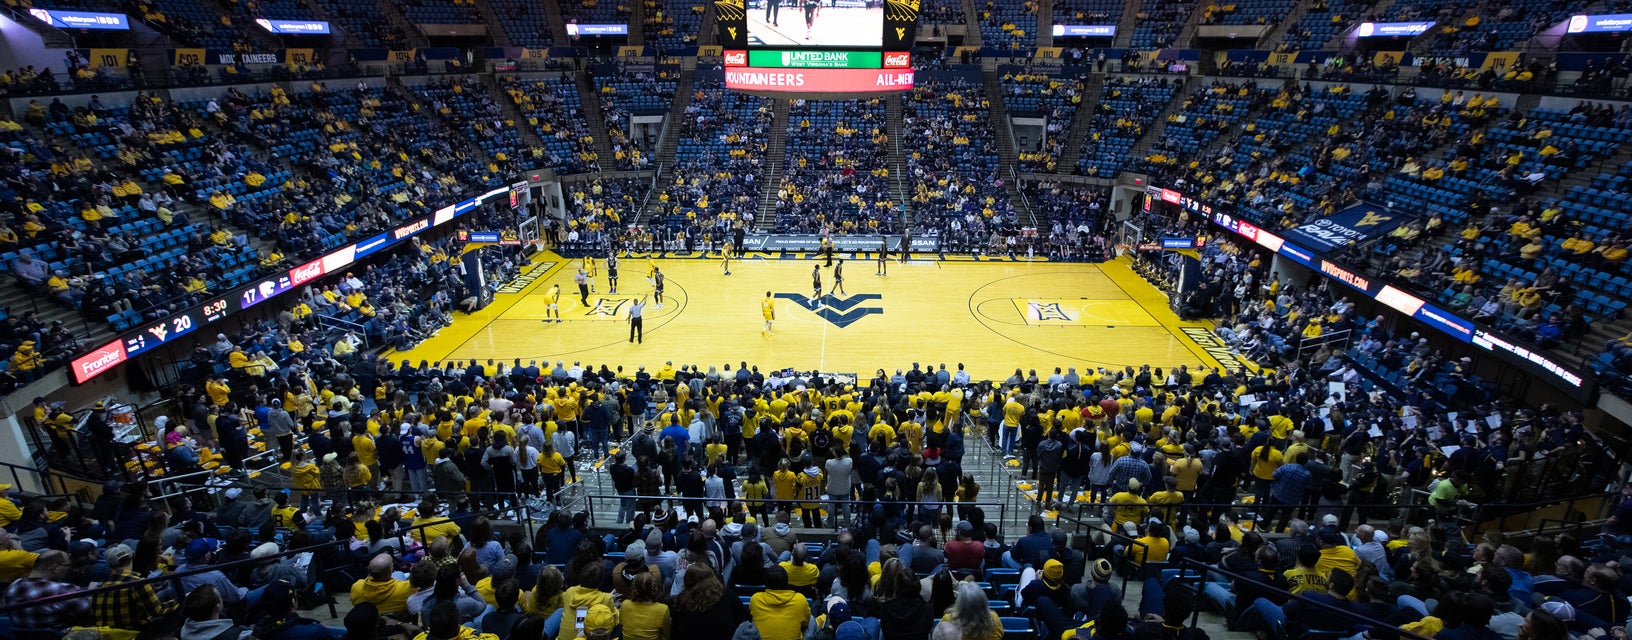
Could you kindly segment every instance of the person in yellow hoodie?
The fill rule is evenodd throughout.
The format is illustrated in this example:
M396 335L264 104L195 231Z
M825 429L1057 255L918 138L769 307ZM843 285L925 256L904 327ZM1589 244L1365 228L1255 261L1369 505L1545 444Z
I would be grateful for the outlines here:
M749 606L751 619L758 630L762 640L797 640L802 637L811 617L809 602L801 595L789 589L787 573L779 565L765 569L766 590L752 595Z
M24 382L32 381L34 372L44 364L43 356L36 349L36 342L32 340L24 340L18 347L10 359L11 370Z
M407 598L416 591L406 580L397 580L392 577L393 561L389 553L382 553L372 558L368 565L368 576L355 582L350 589L350 600L353 606L366 602L373 603L382 614L403 613L407 611Z
M302 450L295 453L294 459L291 463L291 471L294 487L299 493L302 510L309 510L319 506L322 486L320 479L320 469L311 457L311 452Z
M577 584L567 589L562 595L562 628L567 630L570 620L575 620L578 611L590 612L597 606L611 610L613 627L618 624L618 617L611 594L597 589L603 580L605 569L602 563L587 563L578 570Z
M434 500L425 500L420 503L416 511L416 517L412 525L413 536L423 544L427 544L439 537L447 537L451 540L460 533L461 529L458 524L448 518L437 515L438 505Z

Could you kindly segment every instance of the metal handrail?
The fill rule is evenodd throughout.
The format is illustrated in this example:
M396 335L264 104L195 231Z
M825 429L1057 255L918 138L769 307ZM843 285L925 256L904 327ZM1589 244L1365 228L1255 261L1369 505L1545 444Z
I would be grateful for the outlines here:
M631 499L639 501L671 501L675 506L689 503L703 503L706 511L706 504L712 502L746 502L741 496L726 499L685 497L664 495L637 495L605 494L584 494L590 517L591 524L596 523L594 504L597 500L620 501L624 499ZM999 517L995 520L988 516L985 521L1000 524L1006 522L1008 504L1004 502L988 501L978 502L936 501L893 502L904 510L913 506L935 506L945 508L967 507L971 506L980 507L983 511L995 507ZM832 505L862 505L871 506L876 503L863 500L821 498L808 500L803 498L783 499L766 497L759 500L768 504L818 504L823 506Z
M1141 566L1150 562L1148 554L1149 546L1135 538L1116 531L1112 527L1102 524L1097 525L1081 520L1070 518L1063 518L1076 524L1079 530L1085 528L1105 534L1110 537L1138 547L1142 550L1141 557L1145 559L1140 562ZM1121 595L1126 598L1129 576L1123 572Z
M1195 579L1195 593L1199 595L1203 592L1209 574L1223 575L1233 580L1246 580L1255 584L1255 589L1284 596L1290 601L1295 600L1307 606L1311 606L1344 619L1351 619L1375 629L1385 629L1399 637L1421 640L1429 640L1424 636L1408 631L1384 621L1347 609L1335 607L1258 581L1251 577L1217 566L1213 566L1191 558L1183 558L1178 563L1181 573L1179 579L1185 579L1191 577ZM1199 622L1200 607L1193 607L1190 624L1194 626ZM1193 568L1199 570L1196 575L1190 576L1185 573L1185 568Z
M114 585L107 585L45 597L16 602L0 603L0 615L8 615L14 611L31 607L84 598L125 589L138 588L173 581L178 594L185 593L180 584L181 578L208 573L261 565L309 552L314 552L333 547L350 547L349 537L256 558L249 558L192 569L177 571L163 575ZM411 536L414 531L452 520L448 514L436 516L437 521L411 525L390 536L400 539ZM482 512L478 515L485 515L489 512Z

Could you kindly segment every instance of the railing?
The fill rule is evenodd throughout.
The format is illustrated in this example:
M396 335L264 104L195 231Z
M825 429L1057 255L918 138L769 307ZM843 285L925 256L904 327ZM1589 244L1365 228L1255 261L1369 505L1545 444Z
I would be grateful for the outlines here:
M1417 498L1426 494L1421 489L1409 489L1400 495L1408 501L1374 502L1319 503L1292 505L1264 505L1244 502L1218 503L1185 502L1174 505L1130 505L1107 502L1078 502L1073 510L1061 510L1056 520L1076 525L1075 532L1080 535L1090 530L1099 530L1102 525L1094 521L1107 521L1116 509L1133 507L1141 510L1136 522L1145 522L1152 513L1175 512L1176 518L1163 518L1164 523L1175 526L1173 519L1182 518L1199 529L1217 520L1219 515L1230 515L1233 520L1244 520L1247 513L1255 516L1254 530L1264 533L1273 531L1276 524L1268 518L1285 510L1291 513L1286 519L1304 519L1312 528L1318 526L1318 518L1328 514L1337 515L1343 529L1358 514L1360 523L1385 524L1397 518L1409 525L1423 526L1440 516L1434 507ZM1585 527L1587 522L1605 519L1618 503L1611 498L1619 494L1594 493L1555 500L1526 503L1475 503L1457 510L1456 522L1440 522L1457 525L1470 540L1477 540L1485 531L1545 530L1547 523L1569 524L1578 523L1577 529ZM1537 517L1562 509L1564 517ZM1516 517L1525 518L1523 523L1511 521ZM1314 518L1302 518L1308 512L1313 512ZM1387 516L1366 515L1383 511ZM1568 514L1576 514L1583 517L1573 518Z
M1252 577L1217 567L1186 557L1178 563L1179 576L1173 580L1192 580L1198 599L1204 591L1209 575L1217 575L1239 581L1243 580L1253 583L1255 592L1273 593L1284 597L1288 601L1296 601L1305 606L1312 607L1346 621L1353 621L1347 631L1340 634L1340 629L1320 630L1331 632L1331 637L1348 637L1355 632L1354 626L1364 626L1368 631L1384 633L1372 637L1394 637L1427 640L1424 636L1406 630L1381 620L1356 612L1351 609L1337 607L1282 590L1256 580ZM1190 626L1195 626L1199 623L1200 605L1192 608ZM1251 603L1237 603L1237 611L1250 608ZM1286 637L1286 634L1277 634L1276 637ZM1364 589L1364 585L1358 585L1358 589ZM1195 570L1193 575L1187 570Z
M1148 563L1148 545L1135 538L1125 535L1102 523L1097 524L1088 522L1084 520L1066 517L1060 518L1076 524L1075 538L1080 539L1085 530L1100 533L1114 540L1120 541L1127 546L1137 547L1140 551L1139 557L1143 559L1141 564ZM1128 572L1120 572L1122 579L1121 595L1125 599L1130 576ZM1118 560L1111 558L1113 563Z
M832 507L851 507L842 511L848 514L847 523L854 523L856 514L863 508L871 509L876 505L899 509L903 518L912 521L906 514L926 506L934 506L953 514L958 507L978 507L987 514L985 520L1002 526L1007 520L1010 503L993 501L957 502L953 501L873 502L860 500L823 498L817 499L777 499L765 498L758 501L765 503L766 511L774 512L785 507L790 512L790 527L801 524L792 514L793 508L806 504L818 504L818 509L827 513L820 528L834 530L838 529L841 510ZM732 503L745 503L746 499L740 496L724 499L668 496L663 495L583 494L582 498L587 509L592 527L627 524L614 515L612 522L601 522L606 507L596 508L597 503L612 503L611 514L618 514L623 500L634 500L633 513L641 513L640 503L666 502L665 509L671 511L679 506L689 513L709 513L709 504ZM874 521L874 525L882 529L886 523Z
M0 616L8 616L19 610L89 597L122 590L156 586L171 584L178 600L186 592L181 583L182 578L218 571L230 574L235 570L250 568L278 561L304 553L311 553L331 549L339 549L349 555L350 536L347 538L284 551L266 556L185 569L162 575L114 585L108 585L46 597L0 604ZM436 516L436 521L411 525L387 537L397 539L404 549L408 547L414 531L437 525L452 519L450 514ZM349 565L324 567L317 565L315 559L310 575L314 582L307 587L307 592L315 592L315 586L324 582L324 574L330 571L357 568L358 562L354 560ZM496 511L489 510L474 515L496 515ZM529 545L535 537L529 526L528 537ZM487 495L473 492L465 492L460 495ZM327 603L332 607L332 596ZM530 525L530 518L525 521Z
M1301 339L1298 348L1298 358L1302 359L1306 351L1339 342L1343 347L1347 345L1352 336L1352 330L1345 329L1340 331L1325 333L1317 337Z

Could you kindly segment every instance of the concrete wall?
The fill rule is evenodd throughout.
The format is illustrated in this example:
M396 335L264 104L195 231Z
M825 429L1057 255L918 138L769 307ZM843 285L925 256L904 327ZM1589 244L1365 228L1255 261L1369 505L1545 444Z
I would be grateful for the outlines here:
M26 112L26 105L32 99L38 99L43 104L49 104L53 97L60 98L62 102L72 108L76 108L88 104L93 96L97 96L104 105L110 107L130 105L135 99L137 91L112 91L101 93L86 93L41 97L18 97L9 99L13 113L22 114Z
M67 71L63 50L49 49L45 46L43 38L38 34L7 16L0 15L0 69L17 69L32 65L36 70L50 68L59 79L64 79Z

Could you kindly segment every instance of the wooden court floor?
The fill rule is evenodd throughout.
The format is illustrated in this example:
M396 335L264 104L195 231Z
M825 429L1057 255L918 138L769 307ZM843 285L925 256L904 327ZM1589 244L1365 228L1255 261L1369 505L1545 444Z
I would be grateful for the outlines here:
M595 294L583 305L573 280L581 262L546 252L537 257L524 276L476 314L455 313L455 323L410 351L391 354L393 360L512 360L575 363L656 370L670 360L677 366L749 363L763 370L790 367L871 378L876 369L963 363L975 379L1003 379L1017 369L1036 369L1043 378L1056 367L1075 366L1081 371L1130 365L1212 367L1229 358L1214 344L1207 344L1206 323L1181 321L1168 309L1165 297L1130 270L1124 258L1099 265L1032 261L949 259L925 253L906 263L891 261L885 276L875 275L875 260L857 258L844 260L844 290L812 301L812 268L826 263L807 254L759 254L733 263L732 276L723 275L719 258L659 257L652 261L667 276L664 308L646 307L644 344L630 344L627 311L632 300L652 294L646 253L621 259L619 292L609 294L604 263L598 264ZM560 323L544 323L547 290L561 285ZM760 301L769 290L775 298L774 334L764 335ZM820 268L825 288L832 289L832 268Z

